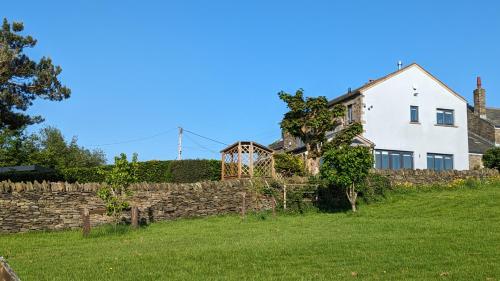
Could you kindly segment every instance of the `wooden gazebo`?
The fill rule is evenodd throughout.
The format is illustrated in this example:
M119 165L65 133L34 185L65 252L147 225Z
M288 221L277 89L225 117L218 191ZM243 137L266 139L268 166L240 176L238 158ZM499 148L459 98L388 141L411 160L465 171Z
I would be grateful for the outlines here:
M222 160L221 179L224 180L226 179L264 177L274 178L275 176L273 150L254 142L246 141L239 141L221 151Z

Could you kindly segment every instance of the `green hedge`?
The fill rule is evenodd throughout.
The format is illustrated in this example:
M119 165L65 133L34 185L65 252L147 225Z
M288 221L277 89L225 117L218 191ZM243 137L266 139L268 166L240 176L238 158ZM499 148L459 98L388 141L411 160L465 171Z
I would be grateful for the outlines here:
M138 182L170 182L185 183L212 180L220 180L221 164L219 160L192 160L170 161L161 161L153 160L151 161L139 162L138 173ZM109 171L112 167L112 165L84 168L70 168L50 173L35 173L29 172L21 173L17 172L0 174L0 181L5 180L10 180L14 182L27 181L61 181L85 183L92 182L103 182L105 178L105 174L99 172L102 171Z
M65 181L64 176L54 170L53 172L10 172L0 173L0 181L5 181L9 180L13 182L32 182L36 181L40 182L47 181Z
M79 168L70 168L59 171L66 182L78 182L82 183L93 182L103 182L105 177L99 170L109 170L112 166L103 166L99 167Z
M172 161L169 171L171 177L169 181L179 183L195 182L207 180L220 180L221 172L221 162L217 160L185 160L181 161Z

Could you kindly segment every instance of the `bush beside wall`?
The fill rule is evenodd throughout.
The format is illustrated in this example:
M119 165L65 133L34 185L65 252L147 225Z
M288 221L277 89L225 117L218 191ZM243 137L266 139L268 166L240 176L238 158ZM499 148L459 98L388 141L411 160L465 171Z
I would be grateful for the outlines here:
M153 160L149 161L139 162L138 173L138 182L143 182L156 183L167 182L186 183L211 180L220 180L221 166L221 162L217 160L195 160L163 161ZM9 180L13 182L19 182L66 181L72 183L77 182L81 183L100 182L104 181L105 175L101 171L105 173L111 169L111 165L96 167L70 168L48 173L16 172L0 174L0 181L5 180Z
M221 162L217 160L184 160L182 161L173 161L170 166L169 170L171 175L170 182L179 183L196 182L206 180L220 180L221 174Z

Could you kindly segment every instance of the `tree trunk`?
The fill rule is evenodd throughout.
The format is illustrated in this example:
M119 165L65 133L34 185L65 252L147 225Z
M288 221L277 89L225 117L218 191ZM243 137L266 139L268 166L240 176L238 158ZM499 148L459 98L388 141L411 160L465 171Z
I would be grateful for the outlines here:
M346 188L346 194L350 203L351 203L351 207L353 212L356 212L356 205L357 195L358 195L355 189L355 188L354 184L350 184L352 185Z
M319 166L320 158L318 157L314 158L307 158L306 163L308 173L312 175L317 175L319 172Z

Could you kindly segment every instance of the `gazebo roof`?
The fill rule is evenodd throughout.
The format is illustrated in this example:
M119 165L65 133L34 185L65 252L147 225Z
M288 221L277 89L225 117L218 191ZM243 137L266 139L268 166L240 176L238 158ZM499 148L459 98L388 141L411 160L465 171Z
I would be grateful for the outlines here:
M255 142L249 141L238 141L222 150L221 153L227 152L228 151L238 146L239 145L252 145L260 148L271 153L274 151L268 147Z

